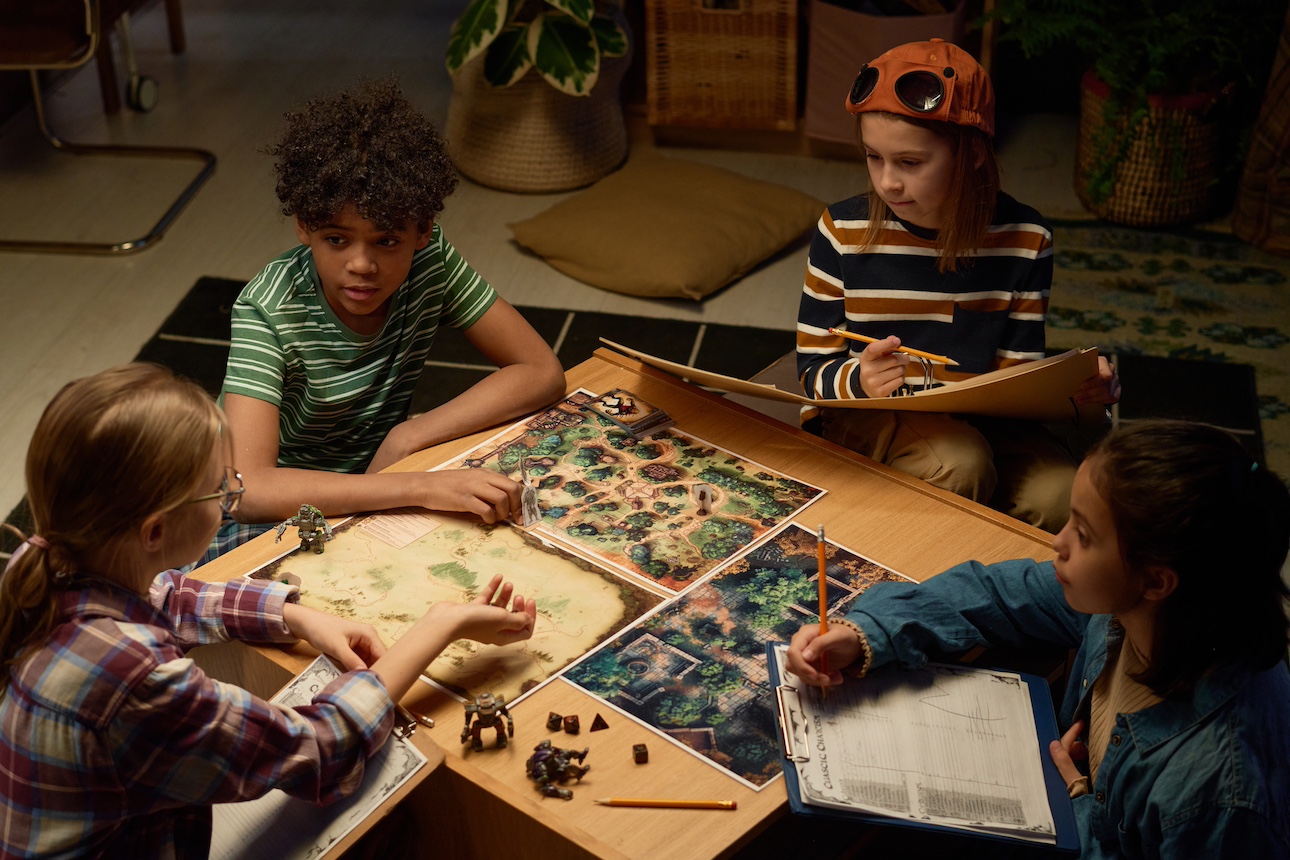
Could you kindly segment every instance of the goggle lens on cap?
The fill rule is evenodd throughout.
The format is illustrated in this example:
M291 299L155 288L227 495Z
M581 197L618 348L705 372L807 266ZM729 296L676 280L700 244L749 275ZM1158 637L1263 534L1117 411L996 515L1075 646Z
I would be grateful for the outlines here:
M916 113L930 113L936 110L944 100L945 88L941 79L931 72L918 70L905 73L897 78L893 87L893 91L902 104ZM880 77L878 68L866 65L859 73L854 83L849 97L851 104L858 106L868 99L874 92Z

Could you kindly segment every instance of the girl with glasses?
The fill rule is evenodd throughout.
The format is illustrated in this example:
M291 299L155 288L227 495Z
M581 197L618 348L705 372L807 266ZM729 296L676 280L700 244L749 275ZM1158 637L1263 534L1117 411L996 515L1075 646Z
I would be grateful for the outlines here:
M173 570L197 559L241 494L223 414L201 389L156 366L133 363L67 384L47 407L34 433L26 464L27 494L35 528L0 576L0 793L0 854L6 856L207 857L211 832L210 803L249 800L275 788L322 804L350 794L360 782L365 760L381 747L394 725L395 703L446 645L460 637L501 645L530 637L536 609L497 577L471 604L437 604L388 650L372 628L299 606L295 586L243 579L222 583L200 583ZM209 679L183 655L189 647L232 639L258 643L306 641L348 670L299 711L270 704L241 689Z
M1044 323L1053 271L1052 231L1039 213L1002 192L994 148L994 95L988 75L965 50L937 39L899 46L864 66L844 102L857 118L858 135L868 168L871 190L830 206L821 218L811 246L797 325L797 369L806 394L818 399L877 398L903 394L923 386L923 369L894 350L901 345L955 359L958 368L934 367L936 381L950 381L1045 357ZM1065 524L1076 459L1056 438L1034 423L943 414L807 407L803 413L803 425L837 443L924 480L1055 532ZM1081 402L1113 403L1119 398L1119 380L1104 358L1099 371L1076 395ZM829 329L875 338L867 347Z

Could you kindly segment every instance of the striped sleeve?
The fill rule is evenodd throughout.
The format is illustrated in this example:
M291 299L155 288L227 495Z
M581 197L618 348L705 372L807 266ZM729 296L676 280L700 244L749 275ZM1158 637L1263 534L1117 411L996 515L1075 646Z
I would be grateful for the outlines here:
M445 238L440 228L436 224L434 238L441 250L438 256L442 261L443 295L443 320L451 327L462 329L468 328L480 319L497 298L497 293L470 265Z
M223 388L224 393L233 393L265 401L275 406L281 406L286 370L284 347L264 302L269 301L281 290L284 280L291 278L289 265L277 265L286 259L279 257L247 285L234 303L231 312L231 345Z
M847 321L842 262L845 247L854 243L857 230L849 225L837 225L827 210L819 220L810 248L797 321L796 342L798 376L806 395L818 399L860 398L865 396L860 384L859 361L852 354L849 341L828 331L832 327L847 328Z
M1008 322L1003 331L996 354L996 367L1004 367L1044 358L1046 345L1045 326L1054 266L1052 232L1043 223L1011 223L992 228L990 239L981 253L985 256L993 252L1007 254L1027 264L1020 286L1012 291L1008 312Z

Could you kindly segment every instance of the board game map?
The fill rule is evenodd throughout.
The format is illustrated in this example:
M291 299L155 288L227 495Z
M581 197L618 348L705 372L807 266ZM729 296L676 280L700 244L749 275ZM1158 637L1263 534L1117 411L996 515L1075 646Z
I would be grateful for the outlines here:
M752 787L760 788L781 772L781 755L771 686L766 665L765 644L769 641L788 641L801 625L818 618L817 534L792 523L786 529L618 635L564 672L562 677L686 747ZM829 615L843 615L862 592L876 582L910 580L846 548L827 541L826 572Z
M821 490L675 429L665 429L643 438L633 437L610 420L582 408L593 399L587 392L578 392L553 407L508 428L473 451L437 468L489 468L520 481L524 471L536 483L542 520L532 529L608 565L677 593L767 535L823 494ZM700 485L712 488L711 513L701 513L694 492Z
M495 574L502 573L520 595L535 597L539 616L531 640L506 646L484 645L468 640L454 641L428 668L426 675L458 696L471 697L490 690L512 702L660 603L663 597L555 547L544 546L537 536L507 525L489 525L460 515L407 509L347 520L336 528L323 553L293 552L253 572L251 577L298 583L302 605L374 625L387 645L395 641L436 601L464 602L473 599Z

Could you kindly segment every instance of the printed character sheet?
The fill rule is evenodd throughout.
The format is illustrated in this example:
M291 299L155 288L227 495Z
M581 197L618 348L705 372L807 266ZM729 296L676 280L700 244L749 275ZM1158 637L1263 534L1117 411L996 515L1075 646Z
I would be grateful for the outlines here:
M831 687L826 698L788 671L784 647L774 649L785 693L782 700L803 803L1049 843L1057 841L1054 820L1048 804L1034 714L1027 683L1017 674L932 663L917 670L885 669L838 687Z

